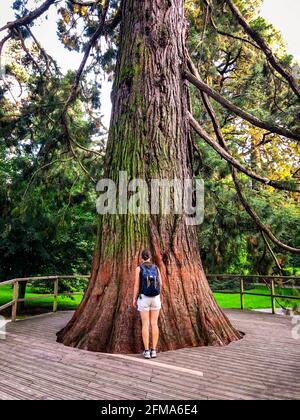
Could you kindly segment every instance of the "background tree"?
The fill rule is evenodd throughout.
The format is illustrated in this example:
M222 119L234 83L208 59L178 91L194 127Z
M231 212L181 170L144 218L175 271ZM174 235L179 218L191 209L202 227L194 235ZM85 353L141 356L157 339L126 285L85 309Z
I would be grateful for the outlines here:
M299 119L299 102L284 82L266 61L265 56L245 35L243 29L231 15L218 6L219 2L202 2L202 7L192 7L194 2L189 2L188 12L191 25L189 41L189 50L202 76L206 80L219 92L233 99L235 104L270 122L279 121L284 126L286 122L296 129ZM254 231L252 218L239 206L234 184L231 178L230 171L222 159L200 140L198 145L203 155L204 164L200 173L206 180L206 218L199 232L200 238L199 243L204 264L209 272L219 272L251 274L272 274L275 263L273 257L269 254L260 230ZM252 170L263 172L268 177L299 180L299 143L287 139L283 142L282 137L254 126L233 115L227 110L215 103L215 109L221 122L224 138L230 142L233 152L237 158L241 156L248 163ZM272 188L267 189L257 182L245 177L243 183L248 200L263 218L264 222L280 235L284 235L283 241L299 247L297 237L299 214L295 206L299 203L299 195L276 191ZM238 3L253 27L263 35L285 63L292 65L293 58L288 54L280 33L258 15L262 1ZM296 274L296 269L299 265L299 257L287 253L275 245L274 251L281 261L286 273ZM199 108L199 99L201 95L196 92L194 98L194 112L208 132L213 134L214 130L208 113L205 108ZM199 33L203 34L199 41Z
M96 151L103 142L98 119L86 118L92 112L84 110L87 100L78 102L72 117L72 131L76 137L75 156L67 151L64 139L64 127L57 121L72 85L74 74L69 72L65 77L59 72L41 77L41 71L46 69L42 56L32 47L24 53L21 42L10 43L10 54L13 59L6 67L0 99L2 115L0 131L1 147L0 170L1 181L0 200L1 221L0 238L0 275L2 279L31 277L45 275L89 272L96 228L95 217L95 193L90 187L90 177L97 173L101 174L102 160L101 153ZM65 291L81 284L62 281L59 286ZM86 86L85 92L97 103L94 87ZM26 285L23 281L20 285L20 298L24 297ZM85 165L89 166L89 178L82 170ZM34 286L43 291L43 285L35 282ZM87 148L93 140L94 152ZM48 56L52 63L56 70L58 65Z

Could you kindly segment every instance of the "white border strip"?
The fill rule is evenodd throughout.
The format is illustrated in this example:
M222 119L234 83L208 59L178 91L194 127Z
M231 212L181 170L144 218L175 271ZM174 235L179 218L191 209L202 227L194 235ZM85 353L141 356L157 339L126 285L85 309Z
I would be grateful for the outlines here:
M158 367L164 368L175 371L185 373L196 376L200 377L204 377L203 372L185 368L175 366L150 360L146 360L119 354L109 354L109 357L113 357L131 361L133 362L137 362L141 363L146 364L150 367Z

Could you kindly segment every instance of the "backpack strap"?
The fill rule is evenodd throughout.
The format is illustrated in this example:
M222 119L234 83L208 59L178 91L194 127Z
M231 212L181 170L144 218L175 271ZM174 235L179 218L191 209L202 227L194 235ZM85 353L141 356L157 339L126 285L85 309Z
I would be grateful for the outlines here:
M139 296L141 295L142 287L142 273L143 267L142 269L143 264L140 264L139 267L140 267L140 271L139 284Z

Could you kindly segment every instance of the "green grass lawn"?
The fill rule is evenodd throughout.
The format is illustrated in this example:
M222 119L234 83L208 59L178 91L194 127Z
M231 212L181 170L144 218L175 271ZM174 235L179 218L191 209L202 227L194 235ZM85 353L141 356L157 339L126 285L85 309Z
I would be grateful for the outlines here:
M252 309L258 309L271 308L271 301L270 297L250 296L245 296L245 309L251 310ZM218 303L223 308L240 308L240 294L234 294L214 293ZM53 305L53 297L49 297L47 298L42 298L32 301L26 301L26 307L27 311L41 309L40 311L51 310ZM71 298L58 296L58 310L73 310L78 306L82 298L82 294ZM0 287L0 306L12 300L12 289L9 285ZM279 294L291 295L292 297L296 292L300 293L300 290L296 291L291 289L285 289L275 291ZM268 288L262 286L248 292L259 293L269 293ZM279 302L285 306L293 306L293 302L295 303L298 301L292 301L288 302L283 299L278 299ZM26 297L38 297L39 295L32 292L28 285L26 293ZM278 303L276 303L277 307L280 307Z
M239 293L234 294L218 293L213 293L220 307L225 308L241 308L241 299ZM249 310L258 309L262 309L271 308L271 298L266 296L251 296L245 295L244 298L245 309ZM300 296L300 289L284 289L276 288L275 293L279 295L292 296ZM286 307L286 306L290 307L294 306L297 301L293 300L288 301L285 299L276 298L276 307L280 308L280 304ZM245 292L256 293L269 294L270 290L264 286L257 286L255 289L245 290Z
M253 296L245 296L244 300L245 308L247 310L271 308L271 297ZM230 295L219 293L213 293L217 301L221 308L241 308L241 303L240 294L236 294ZM278 299L279 304L276 301L276 307L280 308L279 303L285 306L293 306L289 301L287 305L287 301L282 299ZM248 292L259 293L266 293L265 291L263 292L255 289Z
M70 298L71 297L59 296L58 299L58 310L69 310L76 309L80 303L83 295L77 295ZM31 308L33 309L38 307L44 309L53 308L53 297L48 297L46 298L42 298L32 301L26 301L26 308ZM0 286L0 306L1 306L8 302L12 300L12 289L10 285L6 286ZM30 287L27 287L26 292L26 298L36 297L40 296L36 293L32 293Z

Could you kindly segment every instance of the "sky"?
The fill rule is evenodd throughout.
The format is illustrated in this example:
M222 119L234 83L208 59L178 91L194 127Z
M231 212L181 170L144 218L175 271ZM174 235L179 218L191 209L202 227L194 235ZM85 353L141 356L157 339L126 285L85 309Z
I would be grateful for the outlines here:
M264 0L263 7L261 13L262 16L280 30L287 44L288 52L294 55L297 61L300 63L300 26L299 22L300 10L300 0ZM82 56L80 54L66 50L58 40L56 36L48 36L56 33L56 12L54 6L48 10L48 20L39 19L39 25L34 27L33 31L45 49L57 60L60 67L65 72L69 69L77 69L80 64ZM111 103L110 98L111 84L104 80L102 91L101 99L102 105L102 112L104 116L104 123L107 128L109 126L109 122L111 110ZM4 26L8 21L14 20L14 13L11 8L13 0L0 0L0 27ZM33 10L36 7L35 2L31 0Z
M284 38L287 43L288 48L288 52L294 55L298 62L300 63L300 20L299 22L300 14L300 0L265 0L262 8L261 15L267 20L273 24L278 29L282 32Z

